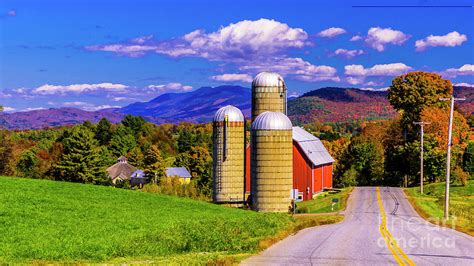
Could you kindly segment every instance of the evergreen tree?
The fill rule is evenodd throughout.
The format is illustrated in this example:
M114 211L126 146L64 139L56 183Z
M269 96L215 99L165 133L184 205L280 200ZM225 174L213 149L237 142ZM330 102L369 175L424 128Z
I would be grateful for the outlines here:
M145 167L144 160L144 156L140 148L138 147L134 147L127 155L128 162L131 166L132 165L137 168L142 169Z
M145 154L143 162L144 164L144 169L145 175L150 182L156 183L163 177L165 176L165 164L160 151L157 147L156 145L152 145Z
M95 137L99 142L100 145L108 145L112 137L112 133L111 124L106 118L102 118L98 123L96 127L95 133Z
M66 136L62 141L64 149L58 164L55 167L55 172L58 179L75 182L101 184L108 182L108 178L102 166L100 155L100 149L92 131L83 126L76 126L71 129L66 131Z
M128 115L124 117L124 118L121 122L125 127L130 128L134 135L137 136L140 134L143 128L146 123L146 121L143 117L130 115Z
M38 162L38 158L36 157L36 153L35 149L29 149L24 151L21 155L19 160L16 166L18 172L20 176L24 177L33 178L37 178L37 171L35 171L35 168Z
M115 133L113 135L110 141L110 145L109 147L111 151L117 158L125 155L130 151L137 146L137 142L135 137L131 129L122 125L120 125L117 129Z

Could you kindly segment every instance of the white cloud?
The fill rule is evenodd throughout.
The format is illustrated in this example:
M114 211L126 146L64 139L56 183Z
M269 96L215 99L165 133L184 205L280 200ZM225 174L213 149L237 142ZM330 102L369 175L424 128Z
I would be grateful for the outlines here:
M125 101L129 99L130 98L124 97L112 97L111 99L114 101Z
M16 10L10 10L7 12L7 16L12 17L18 16L17 15L17 14Z
M211 60L228 60L232 61L244 59L265 57L269 55L280 54L291 48L299 48L309 45L308 39L308 35L302 28L292 28L285 24L274 20L264 19L260 19L255 21L245 20L220 28L218 31L207 33L203 30L196 30L185 35L179 38L160 42L153 42L149 36L141 37L134 39L132 43L103 45L94 45L85 47L87 50L112 52L118 54L130 56L141 56L150 51L174 57L179 57L192 56L204 58Z
M40 110L44 110L47 108L41 107L29 107L18 111L18 112L22 112L35 111Z
M145 35L147 36L142 36L135 38L134 38L130 41L133 43L142 44L152 39L153 39L153 35Z
M212 80L227 82L234 82L238 81L243 82L252 82L253 79L252 76L251 76L247 74L223 74L221 75L216 75L211 77Z
M441 36L430 35L424 39L416 41L415 46L417 51L423 51L428 47L437 47L441 46L448 47L452 47L461 45L463 42L467 41L467 36L463 34L458 33L456 30L445 35Z
M342 34L346 33L346 30L342 28L335 27L331 27L318 33L317 36L327 38L332 38Z
M364 88L360 88L360 90L373 91L386 91L390 88L389 87L377 88L370 87L366 87Z
M341 49L337 49L334 53L334 55L337 55L342 56L348 59L351 59L359 55L365 54L363 50L351 50Z
M450 68L444 71L442 74L447 77L465 76L468 75L474 75L474 64L466 64L458 68Z
M365 68L361 65L347 65L344 67L346 75L351 76L358 76L362 77L375 76L395 76L403 74L412 70L412 68L402 63L393 63L389 64L381 64L375 65L370 68Z
M466 83L457 83L453 85L455 86L459 86L470 87L474 88L474 84Z
M61 85L52 85L46 84L32 90L32 94L50 95L57 94L64 94L72 92L73 93L80 93L100 90L113 91L124 91L128 86L122 84L104 83L98 84L83 84Z
M11 107L5 106L3 108L4 113L5 112L12 112L16 110L16 109Z
M339 82L340 78L336 75L337 71L334 67L323 65L314 65L300 58L278 58L273 60L264 62L258 62L253 64L239 67L242 70L249 70L254 72L269 71L273 71L278 73L284 76L291 75L294 79L311 82L327 80L332 81Z
M16 88L18 89L13 89L14 92L21 94L25 94L27 90L25 89L27 88Z
M4 99L13 97L14 96L10 93L0 91L0 99Z
M373 27L369 29L368 34L365 40L365 42L373 48L380 52L384 51L386 45L389 44L397 45L401 45L410 38L410 36L400 31L388 28Z
M363 83L365 79L365 77L354 77L348 76L350 77L346 77L346 82L352 85L358 85Z
M362 40L363 38L359 35L356 35L352 36L350 40L351 42L356 41Z
M171 83L156 85L151 85L147 86L148 89L154 92L160 92L173 91L184 92L192 90L194 88L191 86L183 85L183 84L175 82Z
M74 107L79 108L86 111L95 111L103 109L116 108L120 108L120 106L103 105L99 105L97 106L93 104L85 102L77 101L73 101L75 102L65 102L61 105L64 107Z

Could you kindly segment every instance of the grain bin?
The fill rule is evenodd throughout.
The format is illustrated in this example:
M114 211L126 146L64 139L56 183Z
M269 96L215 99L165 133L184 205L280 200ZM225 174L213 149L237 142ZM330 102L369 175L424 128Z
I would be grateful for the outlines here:
M243 205L244 197L244 186L245 149L245 123L243 114L238 108L229 105L219 109L214 116L213 125L213 200L215 203L226 204L238 207Z
M252 123L257 116L266 111L279 112L287 114L287 91L285 83L283 78L279 74L271 72L260 72L254 79L252 83Z
M278 112L262 112L255 120L252 124L251 129L251 187L252 209L264 212L288 212L291 202L290 196L293 185L293 158L292 135L292 124L288 117L282 113Z

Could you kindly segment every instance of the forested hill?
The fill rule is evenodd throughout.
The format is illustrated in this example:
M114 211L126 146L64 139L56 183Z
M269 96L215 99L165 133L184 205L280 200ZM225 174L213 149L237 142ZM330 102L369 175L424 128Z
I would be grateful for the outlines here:
M50 127L82 123L87 120L96 122L104 116L113 122L118 122L127 114L142 116L149 121L157 124L168 123L190 122L203 123L211 121L217 108L227 105L234 105L241 109L247 117L250 113L251 103L251 89L238 86L221 86L219 87L204 87L191 92L183 93L170 93L164 94L148 102L135 103L122 108L89 112L73 108L63 108L0 114L0 126L10 129L26 129ZM393 117L396 113L387 101L387 91L372 91L350 88L325 87L308 92L297 98L290 100L288 105L289 115L295 123L322 122L345 122L355 120L363 120L386 119ZM473 87L456 86L454 91L457 97L466 97L467 101L459 102L461 110L469 114L474 113L474 91Z

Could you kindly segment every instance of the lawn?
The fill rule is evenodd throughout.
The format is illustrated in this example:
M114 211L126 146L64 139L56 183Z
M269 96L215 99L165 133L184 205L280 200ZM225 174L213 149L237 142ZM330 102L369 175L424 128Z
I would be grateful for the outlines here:
M456 229L467 233L474 236L474 180L470 180L467 186L450 186L450 215L455 218L447 221L445 225L452 226L453 220ZM410 201L419 214L425 218L433 222L443 224L444 208L444 204L445 182L425 185L424 190L425 194L421 196L419 187L414 187L406 189L406 191Z
M268 214L229 208L195 200L157 194L99 186L53 181L28 179L0 176L0 263L96 263L100 262L121 263L146 263L183 264L234 263L265 248L302 228L341 221L342 217L331 216L294 218L286 214Z
M308 201L301 202L297 203L297 212L306 213L324 213L337 212L345 209L347 200L349 194L352 190L352 188L344 188L339 192L333 191L323 192L317 195L315 199ZM333 199L337 199L337 203L333 204Z

